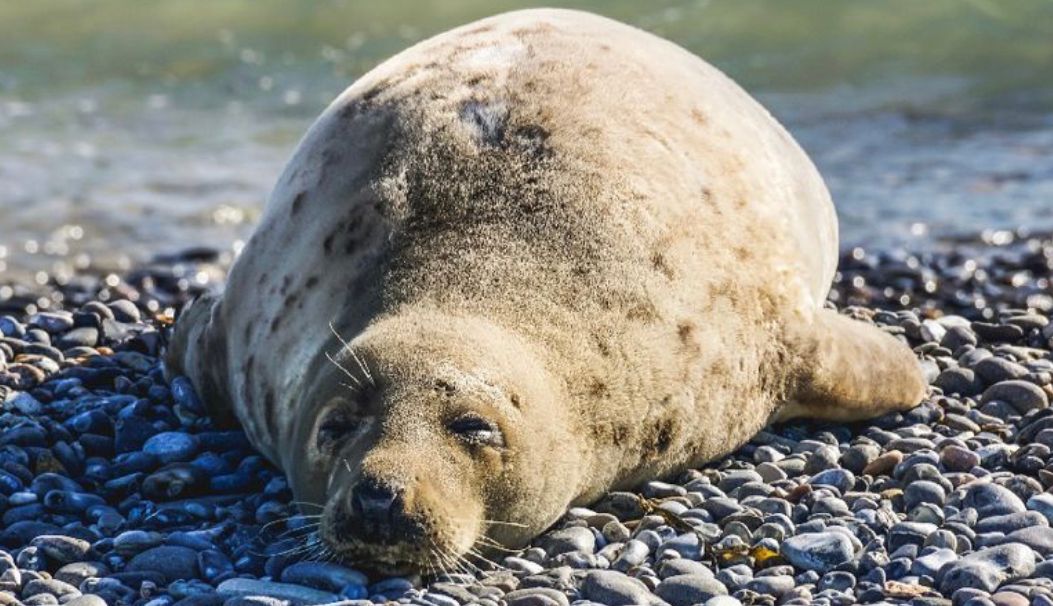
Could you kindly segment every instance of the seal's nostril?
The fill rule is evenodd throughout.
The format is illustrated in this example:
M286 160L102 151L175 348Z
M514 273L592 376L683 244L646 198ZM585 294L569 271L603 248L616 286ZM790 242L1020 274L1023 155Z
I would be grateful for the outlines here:
M376 521L388 519L392 512L393 507L399 496L399 490L371 479L363 479L356 484L352 490L351 497L352 512L357 516Z

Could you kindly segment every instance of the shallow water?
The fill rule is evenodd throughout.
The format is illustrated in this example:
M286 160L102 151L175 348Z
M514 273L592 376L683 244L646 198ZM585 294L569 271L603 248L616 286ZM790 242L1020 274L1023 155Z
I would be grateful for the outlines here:
M35 0L0 4L0 282L32 279L34 272L70 273L75 267L118 268L157 254L197 245L228 248L247 237L272 184L295 143L317 113L359 74L417 39L522 3L473 0L363 2L246 0L140 2ZM1053 19L1050 0L891 0L879 3L862 0L725 0L645 3L590 1L564 4L601 12L667 36L711 61L753 92L786 124L819 165L839 206L843 243L889 246L990 227L1053 228Z

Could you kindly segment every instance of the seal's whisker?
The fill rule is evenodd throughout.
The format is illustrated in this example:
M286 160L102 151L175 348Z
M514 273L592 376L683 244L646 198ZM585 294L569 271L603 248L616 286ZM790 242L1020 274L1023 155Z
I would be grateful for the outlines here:
M449 575L451 571L461 574L470 574L464 568L459 561L460 557L455 554L449 552L441 549L439 549L437 553L447 563L445 574Z
M440 550L433 540L429 539L429 551L435 559L439 570L443 575L448 575L448 570L446 564L446 560L441 549Z
M319 556L319 561L326 562L332 562L335 556L335 552L327 545L323 545L321 552Z
M362 386L358 379L346 368L337 361L329 352L325 352L327 359L334 364L338 368L355 383L356 387L355 389L360 388Z
M426 570L427 578L434 579L435 575L435 568L434 563L432 557L432 550L429 548L425 556L424 566Z
M343 338L336 330L331 320L329 324L330 329L357 364L371 385L376 386L376 383L368 369L368 368L355 352L350 343ZM356 384L360 383L356 378Z
M291 555L298 555L308 551L320 542L316 537L315 539L303 541L304 543L295 545L288 549L269 554L260 552L256 552L253 550L249 550L249 553L260 556Z
M308 501L303 501L293 500L288 503L299 506L304 505L314 507L320 510L324 510L325 506L322 504L317 503ZM305 514L300 514L304 517L311 517Z
M481 584L478 579L478 578L484 571L470 561L463 554L456 554L457 561L461 564L461 570L473 577L473 584L477 585Z
M507 570L507 568L500 564L484 556L477 550L473 548L469 548L465 555L473 557L482 561L496 570L503 571Z
M304 539L308 537L318 529L320 525L315 523L314 525L306 526L302 528L290 529L278 535L276 538L280 540Z
M372 386L376 387L376 383L363 360L358 356L350 346L348 346L347 349L350 354L364 374Z
M480 522L490 525L501 525L522 528L527 528L528 525L520 523L505 521L484 519Z
M491 538L484 535L477 538L477 543L478 543L489 548L511 554L520 554L523 550L510 549Z
M270 528L271 526L282 523L286 523L296 518L311 519L320 518L322 514L310 516L295 514L296 515L284 516L266 523L260 527L258 533L261 534ZM305 525L304 527L318 524L316 522L314 523ZM297 530L300 528L288 529L291 530Z

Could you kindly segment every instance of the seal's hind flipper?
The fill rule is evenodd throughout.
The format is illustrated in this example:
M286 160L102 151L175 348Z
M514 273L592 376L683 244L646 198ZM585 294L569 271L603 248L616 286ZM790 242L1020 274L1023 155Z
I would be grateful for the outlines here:
M834 421L854 421L875 417L890 411L907 409L918 404L927 393L927 385L917 360L909 348L894 337L873 326L824 309L818 312L810 329L799 341L805 366L796 389L775 416L775 422L801 417L810 417Z

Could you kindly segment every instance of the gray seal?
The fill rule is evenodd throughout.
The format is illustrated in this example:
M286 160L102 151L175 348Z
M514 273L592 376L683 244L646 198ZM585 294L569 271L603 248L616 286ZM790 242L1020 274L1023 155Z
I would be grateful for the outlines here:
M287 474L298 499L323 508L319 534L333 555L388 571L435 570L485 555L491 546L521 546L556 521L569 505L589 503L605 493L696 466L736 449L769 422L807 415L844 422L915 406L927 391L918 364L908 346L877 328L823 308L837 260L837 219L826 187L804 152L764 108L718 70L675 44L607 18L569 10L526 10L484 19L421 42L375 68L340 95L311 127L281 175L257 229L231 270L224 294L199 300L179 320L167 355L168 372L187 375L216 414L239 420L254 445Z

